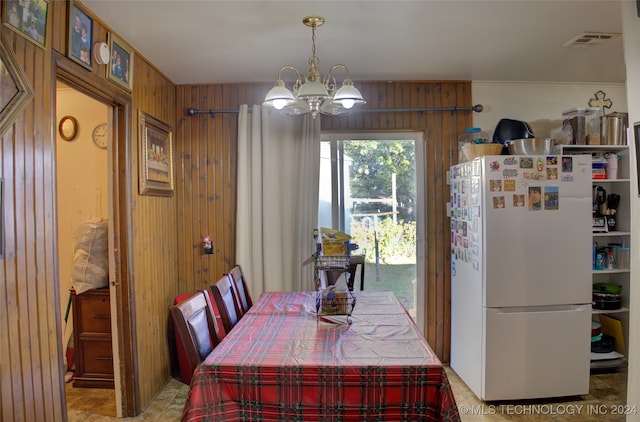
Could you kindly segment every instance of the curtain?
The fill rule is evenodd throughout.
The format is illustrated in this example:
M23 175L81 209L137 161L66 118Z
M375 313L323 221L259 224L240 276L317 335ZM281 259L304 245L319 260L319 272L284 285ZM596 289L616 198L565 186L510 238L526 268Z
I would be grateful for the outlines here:
M242 266L251 294L256 297L265 291L280 291L311 290L313 286L313 265L302 265L315 250L313 230L317 225L320 148L320 118L314 119L309 115L297 116L282 116L269 107L253 106L250 113L247 105L242 105L239 112L238 129L238 162L236 263Z

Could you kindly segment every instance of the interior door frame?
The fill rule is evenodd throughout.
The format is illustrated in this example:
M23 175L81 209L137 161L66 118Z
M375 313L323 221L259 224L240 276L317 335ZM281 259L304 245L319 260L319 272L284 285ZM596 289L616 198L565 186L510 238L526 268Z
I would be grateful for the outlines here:
M110 160L113 164L111 177L112 195L112 210L114 243L113 248L116 269L115 280L109 288L115 290L115 302L117 330L116 334L118 365L113 371L120 374L116 378L115 388L120 389L121 405L118 412L123 417L135 416L141 413L137 378L137 354L135 346L135 327L134 322L135 306L131 280L131 244L132 236L129 210L132 204L131 135L132 124L131 119L132 100L130 96L108 81L100 78L55 51L52 59L54 80L52 86L53 113L55 114L55 80L60 80L71 87L111 107L112 113L112 143ZM56 121L54 114L52 121Z

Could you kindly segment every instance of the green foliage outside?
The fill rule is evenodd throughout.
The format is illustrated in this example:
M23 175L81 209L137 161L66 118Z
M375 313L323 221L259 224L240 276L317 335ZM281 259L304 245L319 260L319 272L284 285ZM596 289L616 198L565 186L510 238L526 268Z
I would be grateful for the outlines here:
M415 263L416 259L416 221L406 222L400 221L395 225L391 217L384 218L380 218L377 224L377 232L375 229L375 224L371 224L370 220L352 219L351 226L351 230L352 242L358 244L360 249L360 253L365 252L367 261L372 262L376 262L376 236L378 243L378 255L380 262L388 264L396 264Z
M398 215L398 220L415 221L416 182L415 177L415 153L414 142L409 140L395 141L383 141L372 140L368 141L349 141L343 143L345 155L352 160L349 177L351 194L351 198L382 199L390 199L392 195L392 176L396 174L396 195ZM383 212L390 212L392 208L391 204L374 202L375 203L357 203L352 210L352 214L373 214Z

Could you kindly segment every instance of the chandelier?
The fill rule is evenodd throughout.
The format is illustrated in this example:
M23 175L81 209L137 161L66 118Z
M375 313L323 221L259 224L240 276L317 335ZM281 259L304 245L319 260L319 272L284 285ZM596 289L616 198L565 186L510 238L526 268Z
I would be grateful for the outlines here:
M366 103L361 94L354 86L352 81L349 77L349 70L344 64L337 64L331 67L329 71L322 80L318 67L319 60L316 55L315 36L315 29L325 23L324 17L314 16L304 17L302 23L312 29L312 55L309 59L309 70L307 75L303 76L294 66L288 65L282 66L278 73L278 79L274 86L266 95L263 105L269 105L289 115L297 115L310 113L314 119L318 113L330 115L338 115L348 112L353 106ZM287 88L282 78L282 73L286 70L293 70L296 75L296 80L292 87L292 91ZM341 87L337 90L337 83L334 72L342 68L346 74Z

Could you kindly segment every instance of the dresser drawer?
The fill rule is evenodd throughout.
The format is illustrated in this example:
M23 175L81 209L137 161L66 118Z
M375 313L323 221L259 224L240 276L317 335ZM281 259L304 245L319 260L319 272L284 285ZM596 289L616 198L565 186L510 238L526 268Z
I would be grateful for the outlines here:
M111 333L110 301L108 289L103 289L86 292L76 296L75 307L73 311L77 314L74 319L79 324L73 328L80 333L90 332L97 333Z
M81 361L82 371L84 376L96 376L103 375L113 378L113 361L112 344L110 339L92 339L80 338L82 353L80 357Z

